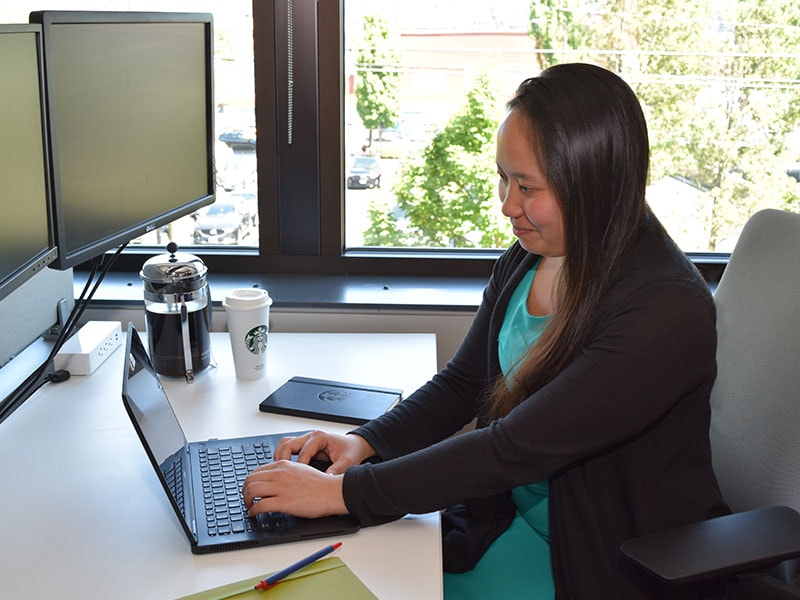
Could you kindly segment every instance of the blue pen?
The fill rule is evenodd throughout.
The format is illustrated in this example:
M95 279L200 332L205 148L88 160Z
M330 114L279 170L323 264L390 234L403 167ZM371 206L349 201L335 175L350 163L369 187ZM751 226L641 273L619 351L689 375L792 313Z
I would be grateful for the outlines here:
M326 555L334 551L342 545L341 541L330 545L299 561L268 577L257 584L254 589L259 589L266 590L271 588L278 584L284 578L298 570L312 563Z

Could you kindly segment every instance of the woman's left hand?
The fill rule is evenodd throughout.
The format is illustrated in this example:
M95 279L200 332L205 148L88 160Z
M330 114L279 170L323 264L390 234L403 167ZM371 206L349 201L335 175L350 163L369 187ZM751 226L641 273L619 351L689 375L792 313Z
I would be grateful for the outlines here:
M265 512L285 512L299 517L314 518L332 515L340 515L348 512L343 499L342 486L343 475L337 475L324 473L308 465L286 460L281 460L258 467L246 478L243 487L243 495L250 517Z

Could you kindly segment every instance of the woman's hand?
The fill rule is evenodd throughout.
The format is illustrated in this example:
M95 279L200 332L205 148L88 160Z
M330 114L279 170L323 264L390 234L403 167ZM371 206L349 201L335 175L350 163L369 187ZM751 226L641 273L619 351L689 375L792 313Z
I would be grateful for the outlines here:
M242 492L250 517L265 512L277 511L308 518L344 514L348 513L343 497L342 487L343 473L347 468L375 455L374 449L360 436L353 434L344 435L332 434L321 431L314 431L299 437L288 437L281 439L274 453L274 462L257 468L245 480ZM324 473L308 465L312 459L326 459L332 463ZM290 461L293 455L297 455L297 462Z
M342 486L343 475L335 475L324 473L308 465L288 460L280 460L259 467L246 478L243 487L243 496L250 517L260 513L276 511L288 513L299 517L312 518L344 514L348 512L343 499Z
M281 439L274 453L274 461L290 460L292 456L297 455L297 462L308 464L313 459L325 459L332 463L326 470L327 474L341 475L350 466L359 464L368 458L375 456L375 451L365 439L355 434L342 435L329 433L322 431L315 431L298 437L289 437Z

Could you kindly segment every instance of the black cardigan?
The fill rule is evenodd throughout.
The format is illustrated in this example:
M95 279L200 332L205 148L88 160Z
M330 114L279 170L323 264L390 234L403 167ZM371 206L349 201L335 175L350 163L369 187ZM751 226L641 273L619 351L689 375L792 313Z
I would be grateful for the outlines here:
M515 243L498 261L474 320L457 353L440 373L386 414L355 431L375 447L381 462L350 467L344 475L343 490L347 509L365 525L381 523L409 513L424 513L464 503L473 518L480 520L489 537L463 552L479 553L508 523L514 511L507 491L517 486L550 479L550 538L557 599L647 598L619 569L620 542L642 534L727 513L712 472L708 432L710 415L709 396L716 373L715 305L705 283L683 253L672 242L655 219L648 219L599 305L588 342L576 358L556 378L522 402L504 418L480 425L473 431L448 438L478 415L488 387L498 374L498 334L510 295L536 258ZM464 565L465 556L449 557L452 539L445 539L445 564ZM463 506L453 511L459 529L464 523Z

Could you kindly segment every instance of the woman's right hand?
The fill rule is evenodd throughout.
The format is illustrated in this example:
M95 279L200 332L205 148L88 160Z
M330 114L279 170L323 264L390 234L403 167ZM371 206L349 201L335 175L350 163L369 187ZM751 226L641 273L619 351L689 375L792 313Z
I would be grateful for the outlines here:
M297 461L307 464L313 459L321 459L330 461L331 465L326 469L326 473L333 474L342 474L350 466L359 464L368 458L376 455L375 450L365 439L356 434L339 435L318 430L296 437L288 437L281 439L274 453L274 460L291 460L292 456L297 455Z

